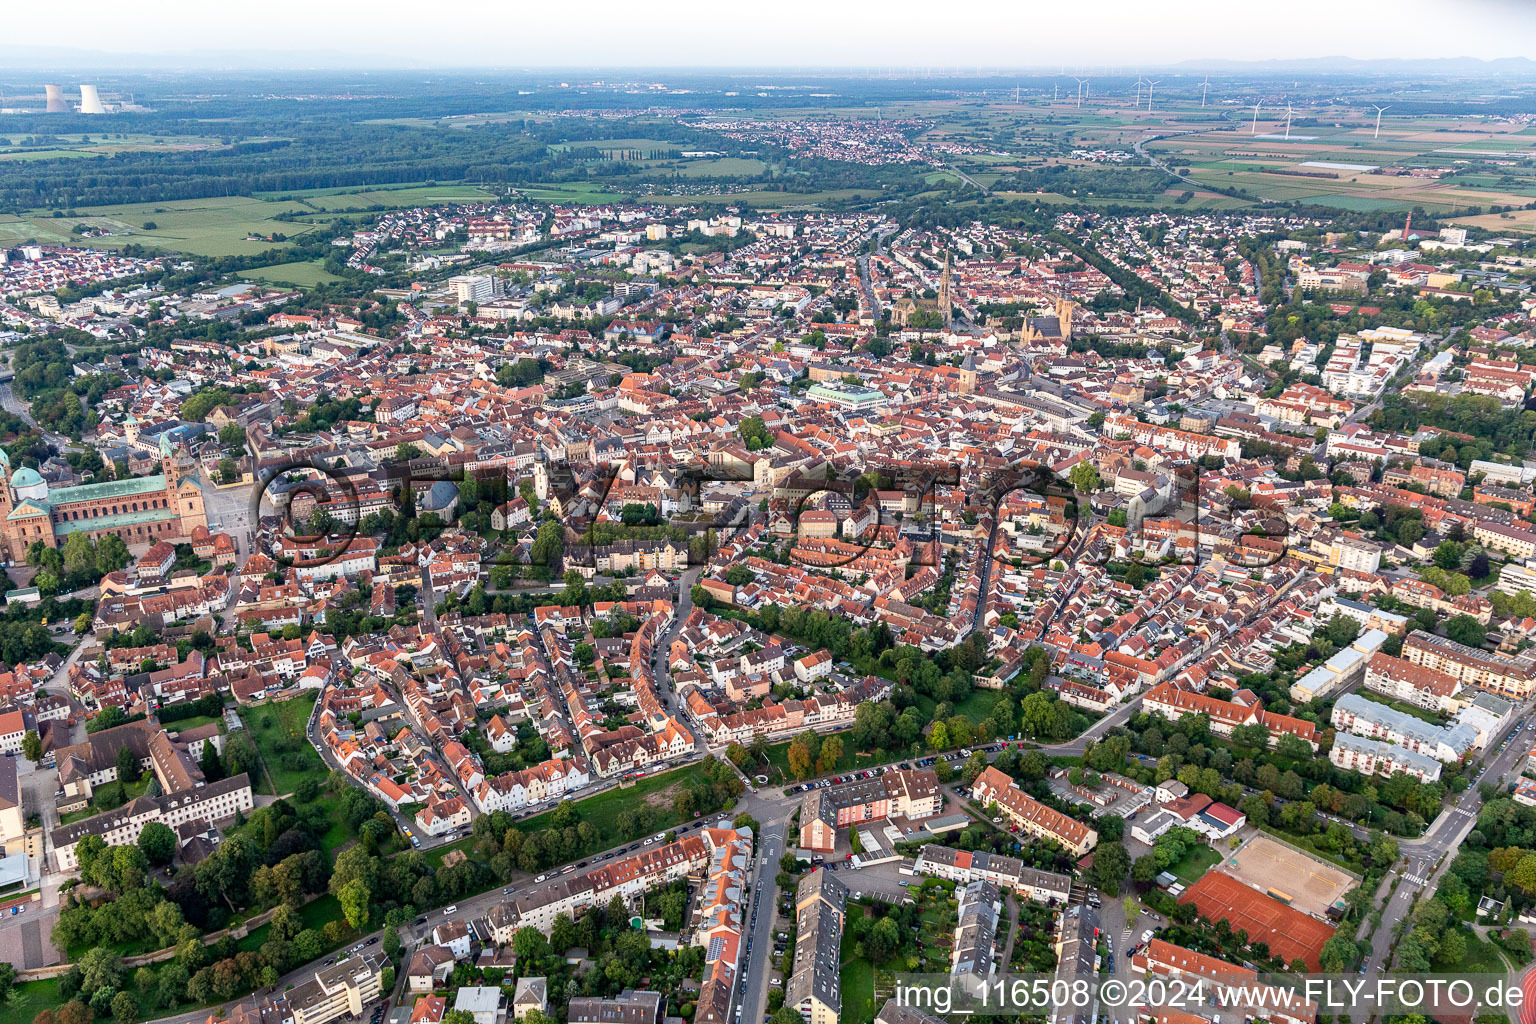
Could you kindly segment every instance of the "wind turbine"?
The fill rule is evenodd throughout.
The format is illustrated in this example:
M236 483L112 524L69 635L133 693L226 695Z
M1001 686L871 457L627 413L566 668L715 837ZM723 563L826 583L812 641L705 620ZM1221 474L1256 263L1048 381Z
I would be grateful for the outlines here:
M1257 101L1255 104L1254 113L1251 130L1251 135L1256 135L1257 123L1257 119L1261 104Z
M1201 83L1202 87L1202 102L1201 106L1203 110L1206 106L1206 95L1209 83L1208 79L1208 75L1206 75L1204 81Z
M1084 88L1088 80L1085 78L1079 78L1073 77L1078 86L1077 105L1080 108L1082 104Z
M1287 98L1286 115L1286 123L1284 135L1284 139L1288 141L1291 124L1291 118L1293 112Z
M1152 112L1152 89L1156 84L1160 84L1161 80L1147 80L1148 92L1148 112Z
M1138 78L1134 84L1137 88L1136 107L1139 110L1141 98L1141 88L1145 83L1143 77L1139 75Z
M1381 106L1373 105L1377 112L1377 117L1375 127L1375 131L1373 135L1373 140L1379 138L1379 134L1381 123L1382 114L1385 110L1390 108L1390 105L1386 106Z

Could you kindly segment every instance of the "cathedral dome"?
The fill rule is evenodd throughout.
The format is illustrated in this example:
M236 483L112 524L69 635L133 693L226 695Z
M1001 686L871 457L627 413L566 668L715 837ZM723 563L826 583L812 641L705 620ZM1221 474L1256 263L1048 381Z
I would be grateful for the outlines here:
M22 467L11 476L11 484L19 499L33 499L42 500L47 498L48 486L46 482L36 470L29 467Z

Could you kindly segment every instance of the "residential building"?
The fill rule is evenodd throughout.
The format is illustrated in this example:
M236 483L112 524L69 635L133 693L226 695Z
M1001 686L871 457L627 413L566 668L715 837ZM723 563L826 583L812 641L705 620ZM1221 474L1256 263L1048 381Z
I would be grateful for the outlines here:
M829 871L816 870L801 879L796 892L796 935L792 971L786 986L785 1005L800 1013L806 1024L838 1024L843 1003L840 988L840 951L849 890Z
M1035 800L1018 787L1014 780L994 767L990 766L977 777L971 788L973 798L985 806L996 802L1004 816L1030 835L1055 841L1072 854L1082 856L1096 844L1098 836L1096 830Z

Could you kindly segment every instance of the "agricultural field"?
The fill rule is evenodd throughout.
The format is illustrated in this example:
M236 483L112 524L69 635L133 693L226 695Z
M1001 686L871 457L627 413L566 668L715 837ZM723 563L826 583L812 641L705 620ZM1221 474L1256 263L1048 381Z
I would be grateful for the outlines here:
M38 212L17 216L0 216L0 244L15 244L32 238L43 244L114 248L133 243L148 247L208 256L256 255L282 244L263 239L247 240L247 236L281 234L291 238L310 230L309 225L275 220L279 213L303 212L306 208L293 202L266 202L254 197L230 197L78 208L69 216L58 217ZM76 223L108 231L108 235L83 237L71 233Z
M322 189L280 194L263 194L261 198L295 201L316 212L343 212L359 210L404 209L422 205L449 203L494 201L496 194L475 186L449 183L421 183L412 185L363 188Z
M742 203L758 207L792 208L813 207L825 204L853 200L878 198L880 190L876 187L861 189L836 189L812 192L747 191L705 195L670 195L664 194L644 197L658 202L683 205L699 203L718 204Z
M656 169L670 172L682 177L741 177L762 175L769 167L764 161L753 158L723 157L663 162L655 165Z
M272 265L242 272L239 276L274 284L283 284L306 288L337 281L343 280L325 269L319 261L299 261Z
M674 156L679 151L676 142L645 138L618 138L595 140L574 140L568 143L549 146L551 152L572 151L578 156L599 156L603 159L622 160L643 160Z
M275 234L291 240L305 234L326 213L371 209L393 209L440 203L491 201L495 195L472 185L419 183L402 187L326 189L294 193L225 197L97 207L81 207L62 217L38 210L22 215L0 215L0 244L11 245L32 239L44 244L115 248L129 244L211 257L256 255L281 247L284 242L267 240ZM71 232L76 224L109 232L105 235L81 236ZM279 214L304 215L304 220L277 220ZM251 273L265 279L267 267Z
M1310 119L1303 110L1294 113L1288 139L1284 120L1261 108L1257 122L1231 110L1229 119L1215 129L1166 119L1146 148L1171 166L1187 167L1190 178L1217 188L1241 190L1257 199L1303 202L1356 210L1423 208L1447 214L1473 206L1523 206L1536 199L1536 139L1518 132L1513 124L1488 124L1486 130L1468 131L1438 119L1383 116L1380 137L1376 137L1374 117L1331 110Z
M619 194L608 191L603 185L595 183L573 182L568 183L540 184L516 189L517 194L531 200L553 202L602 204L612 202L619 198Z
M100 157L127 152L171 153L192 152L226 148L231 144L222 138L179 135L160 136L136 133L69 134L26 135L22 134L0 135L0 161ZM245 141L266 141L253 138Z

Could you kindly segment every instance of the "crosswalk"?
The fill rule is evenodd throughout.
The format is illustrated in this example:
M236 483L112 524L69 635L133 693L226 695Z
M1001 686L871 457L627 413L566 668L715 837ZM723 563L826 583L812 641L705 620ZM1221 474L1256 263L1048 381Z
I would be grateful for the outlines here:
M1428 884L1429 879L1425 877L1421 877L1413 874L1407 874L1402 876L1408 881L1420 886Z

